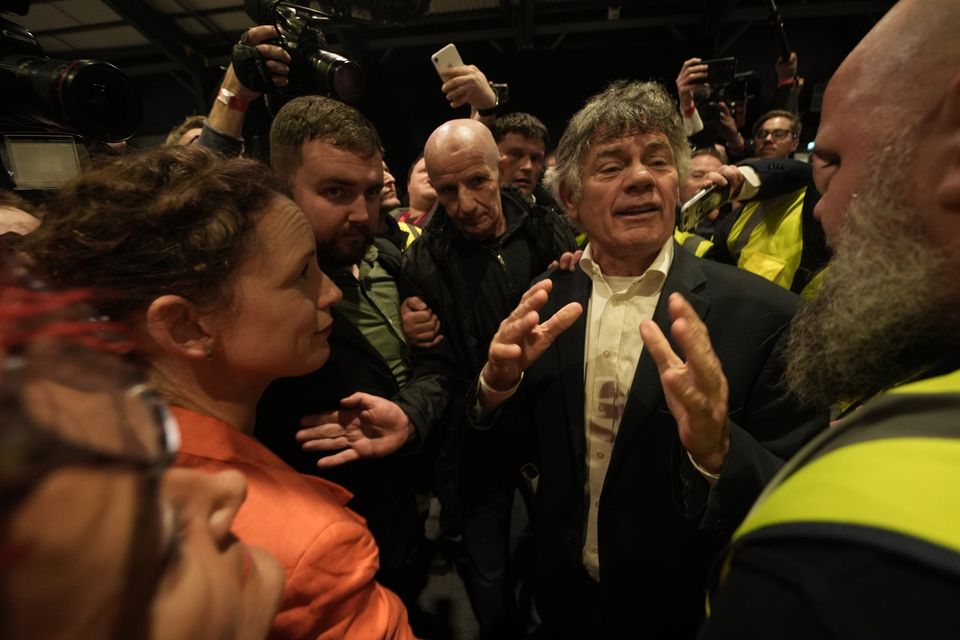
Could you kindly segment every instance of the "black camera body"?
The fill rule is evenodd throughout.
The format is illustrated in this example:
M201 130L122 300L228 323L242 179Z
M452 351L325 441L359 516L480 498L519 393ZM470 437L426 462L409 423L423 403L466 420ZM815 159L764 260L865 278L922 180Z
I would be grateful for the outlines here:
M0 103L0 122L13 125L19 130L53 129L77 134L101 142L117 142L128 139L136 132L142 117L142 104L136 89L122 71L109 63L91 60L62 61L46 57L36 39L28 29L0 17L0 95L5 97Z
M285 91L294 95L328 95L346 102L353 102L361 97L364 86L363 70L357 63L330 51L321 26L330 20L329 15L287 2L273 2L274 22L279 34L278 45L285 49L291 56L289 83Z
M277 43L291 55L289 83L282 91L272 87L265 67L259 70L261 81L258 90L264 90L276 98L304 95L327 95L346 102L353 102L360 98L364 87L364 75L359 64L329 50L323 28L328 25L347 26L376 23L393 24L424 15L430 7L430 0L320 0L320 9L309 8L310 0L300 3L287 0L245 0L245 12L258 24L273 24L280 34Z

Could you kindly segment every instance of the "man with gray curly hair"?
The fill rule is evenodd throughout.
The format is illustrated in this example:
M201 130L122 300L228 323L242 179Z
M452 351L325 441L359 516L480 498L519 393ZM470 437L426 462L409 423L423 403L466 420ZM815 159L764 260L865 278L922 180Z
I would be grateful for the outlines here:
M582 227L590 240L575 272L553 270L531 288L494 336L477 385L477 428L531 430L540 467L537 503L540 581L537 602L549 638L693 638L703 616L704 578L711 560L783 460L828 423L826 414L803 409L781 389L780 338L796 307L796 296L750 273L699 259L680 249L672 238L681 183L690 157L679 114L667 92L657 83L617 82L593 98L572 118L560 142L552 186L568 215ZM699 390L691 397L689 379L723 367L728 388ZM663 334L640 333L640 324L660 326L687 360L676 357L660 370L654 358L669 349ZM709 328L717 357L691 348ZM735 168L723 167L719 181L740 180Z

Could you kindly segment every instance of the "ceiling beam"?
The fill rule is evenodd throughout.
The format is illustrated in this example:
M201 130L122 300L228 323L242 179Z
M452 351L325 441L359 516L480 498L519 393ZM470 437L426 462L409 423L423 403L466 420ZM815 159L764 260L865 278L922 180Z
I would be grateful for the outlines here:
M491 39L517 39L517 28L492 24L478 28L471 12L460 12L456 14L443 14L448 20L444 23L437 22L437 16L426 16L432 20L420 19L406 23L403 35L397 35L397 29L368 29L361 42L364 49L377 50L442 44L448 42L472 42ZM549 5L537 5L537 23L531 27L533 36L585 33L606 33L618 31L671 28L677 34L676 27L697 25L702 18L692 13L653 15L648 14L635 17L623 17L615 22L602 19L585 19L565 9L561 11L551 10ZM863 0L853 1L779 6L784 20L804 20L826 17L833 18L884 13L894 4L893 0ZM735 8L726 18L725 25L730 26L767 20L767 14L764 6ZM557 20L557 14L563 14L563 20Z
M204 68L204 60L188 52L184 44L191 40L173 24L166 15L158 12L144 2L130 2L126 0L100 0L126 21L155 47L176 64L187 74L193 90L195 105L201 111L207 108L205 97L211 92L210 79Z
M114 20L105 22L47 29L36 29L30 31L36 36L53 36L94 31L98 30L128 26L128 22L124 20ZM206 18L224 15L241 13L246 16L241 9L234 7L218 7L220 8L197 10L190 12L179 12L163 14L171 22L187 18Z

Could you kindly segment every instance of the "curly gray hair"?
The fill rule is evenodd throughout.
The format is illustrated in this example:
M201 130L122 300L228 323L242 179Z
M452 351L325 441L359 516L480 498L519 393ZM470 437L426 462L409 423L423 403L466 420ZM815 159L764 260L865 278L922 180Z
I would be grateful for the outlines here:
M611 140L633 132L645 133L658 132L666 135L675 159L680 182L685 182L689 169L691 153L678 110L666 89L657 82L620 81L612 82L603 92L592 97L570 120L557 148L555 169L544 178L560 202L561 187L572 200L579 200L582 192L582 166L591 146Z

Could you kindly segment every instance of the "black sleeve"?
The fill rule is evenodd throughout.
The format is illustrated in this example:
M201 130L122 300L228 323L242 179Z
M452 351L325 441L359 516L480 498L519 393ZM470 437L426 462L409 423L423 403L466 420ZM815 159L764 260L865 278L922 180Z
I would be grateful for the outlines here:
M729 419L730 437L730 451L718 481L710 490L701 522L702 529L721 539L728 539L746 516L755 499L786 461L814 436L828 427L829 413L802 405L784 389L783 353L788 335L785 327L777 334L770 336L772 347L744 406L740 409L732 409ZM689 468L685 474L697 472Z
M225 134L210 125L204 121L201 133L197 139L196 144L217 152L226 157L239 157L244 151L244 141Z
M429 348L409 347L410 377L394 400L405 412L413 423L421 439L425 439L443 416L449 403L451 391L458 370L450 342L446 337L438 344ZM442 307L436 291L436 278L431 277L432 265L422 243L417 242L404 254L398 286L401 301L407 297L416 296L424 300L435 312Z
M861 639L960 638L960 619L952 612L960 595L960 580L946 573L927 568L905 558L879 550L840 541L788 539L750 543L737 550L728 577L711 602L711 614L699 636L700 640L755 639L805 640L810 638L856 640Z
M762 200L790 193L805 187L809 184L812 178L812 170L809 164L794 159L752 159L740 163L741 166L749 166L755 170L760 178L761 182L758 192L751 200Z
M799 100L800 88L793 84L778 85L774 92L770 108L770 110L783 109L799 116Z

